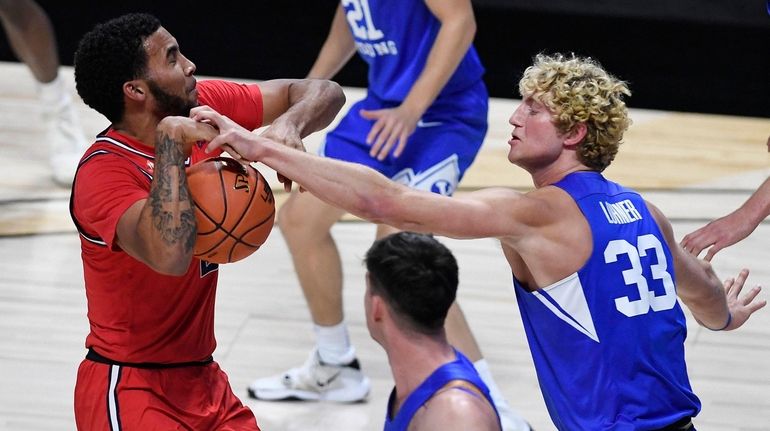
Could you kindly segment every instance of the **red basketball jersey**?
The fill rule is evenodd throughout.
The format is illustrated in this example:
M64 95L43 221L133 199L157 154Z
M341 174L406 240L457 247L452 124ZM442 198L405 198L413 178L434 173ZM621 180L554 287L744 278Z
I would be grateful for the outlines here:
M85 346L114 361L133 363L178 363L204 360L212 354L216 345L214 334L214 308L218 266L194 258L186 274L178 277L159 274L121 250L116 242L116 228L119 219L129 207L139 200L148 198L154 169L154 148L109 128L98 136L81 161L74 182L70 208L72 217L80 233L90 330ZM260 127L263 117L262 96L258 86L219 81L203 81L198 83L199 103L207 105L249 129ZM191 157L185 163L189 165L218 154L205 154L203 143L193 146Z

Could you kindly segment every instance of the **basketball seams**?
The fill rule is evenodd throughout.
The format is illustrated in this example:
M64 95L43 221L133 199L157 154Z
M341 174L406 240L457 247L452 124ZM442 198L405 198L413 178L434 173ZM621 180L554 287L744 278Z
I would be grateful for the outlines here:
M260 173L250 165L245 165L244 169L247 173L247 177L249 178L249 186L253 188L249 196L248 202L244 206L238 219L234 222L232 231L228 232L228 236L238 227L240 223L251 208L251 207L258 192L258 187L261 181L264 185L264 178L262 178ZM242 243L247 246L241 239L243 235L238 236L240 237L232 237L235 239L235 243L231 247L228 253L228 260L232 262L232 256L238 244Z
M217 168L217 172L220 180L221 192L223 207L223 212L221 224L217 224L220 226L224 224L227 220L228 209L227 192L224 175L223 174L223 168L225 165L225 163L219 160L215 162Z
M272 194L269 185L263 175L252 166L239 164L235 166L230 163L239 163L230 159L212 158L200 163L212 163L208 166L200 166L190 174L203 174L189 183L197 191L198 199L202 201L202 206L193 199L196 210L202 224L212 223L213 228L198 232L195 257L205 260L220 261L216 263L228 263L242 259L260 248L272 229L276 212L274 200L266 199L257 199L256 195L262 196L267 192L268 196ZM247 196L240 195L243 184L250 188ZM213 184L215 178L205 179L215 173L219 181L218 185ZM217 220L217 215L217 211L222 213L221 220ZM255 216L262 218L256 220L249 220ZM198 251L201 245L207 250ZM211 203L212 198L221 199ZM263 214L267 210L269 214Z
M253 245L242 239L243 237L257 229L265 225L265 224L274 220L275 210L273 210L266 218L251 228L247 230L237 239L241 242L251 247L258 247L262 245Z

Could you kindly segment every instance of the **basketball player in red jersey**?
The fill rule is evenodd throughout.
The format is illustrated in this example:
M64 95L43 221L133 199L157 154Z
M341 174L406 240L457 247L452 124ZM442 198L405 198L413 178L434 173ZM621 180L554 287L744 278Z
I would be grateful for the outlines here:
M301 138L329 124L345 101L338 85L324 80L278 80L249 85L220 81L196 82L194 64L181 53L178 43L153 15L129 14L97 26L80 41L75 60L76 89L87 104L107 117L112 125L99 135L79 164L71 195L71 214L80 233L90 328L86 341L88 352L79 369L75 391L75 419L79 430L259 430L254 415L232 392L227 377L212 358L214 348L214 303L218 268L191 256L196 236L196 223L184 168L210 155L204 155L201 143L217 135L212 127L187 118L192 106L208 104L250 130L271 123L265 134L295 148L302 148Z

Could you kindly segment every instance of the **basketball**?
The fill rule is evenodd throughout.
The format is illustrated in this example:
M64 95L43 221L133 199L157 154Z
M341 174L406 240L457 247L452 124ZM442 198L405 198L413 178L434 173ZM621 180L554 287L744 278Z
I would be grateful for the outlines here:
M231 263L242 259L252 254L265 242L273 227L275 215L275 203L271 188L263 176L254 168L229 158L220 157L208 159L194 165L187 169L188 186L195 206L198 233L194 249L195 257L214 263Z

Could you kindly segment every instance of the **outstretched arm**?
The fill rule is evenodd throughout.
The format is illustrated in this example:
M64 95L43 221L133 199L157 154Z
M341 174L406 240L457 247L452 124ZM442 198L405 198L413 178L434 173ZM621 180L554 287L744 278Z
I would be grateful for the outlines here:
M759 286L753 287L747 294L739 297L749 272L747 269L742 270L737 277L728 279L723 283L719 280L709 262L702 260L687 252L676 243L671 225L659 209L648 203L648 206L665 237L673 257L677 283L677 294L688 307L701 325L712 330L731 330L736 329L743 325L753 313L766 305L766 300L754 301L761 290Z
M394 182L372 169L359 164L344 162L297 151L247 131L230 120L207 107L198 107L191 111L192 118L201 121L209 121L219 129L220 135L209 142L207 151L220 147L248 161L259 161L284 174L293 178L304 188L319 198L336 207L341 208L367 220L417 232L430 232L457 238L516 237L527 231L527 227L535 223L541 223L548 211L542 199L531 198L509 189L493 188L473 192L451 198L439 194L416 190Z
M708 249L705 258L709 262L717 252L742 240L752 233L756 228L770 213L770 178L768 178L743 205L730 214L715 220L703 227L685 236L681 244L688 251L697 257L704 249Z
M383 161L392 150L396 158L403 152L408 138L414 131L419 120L446 84L467 52L473 40L476 30L476 24L470 0L425 0L426 5L441 23L440 29L432 46L424 68L410 90L402 104L395 108L371 111L361 110L361 116L376 121L367 137L367 141L371 146L370 155Z
M192 143L202 140L209 140L216 136L216 130L211 126L183 117L165 117L156 128L155 159L154 173L148 198L138 201L128 208L120 218L117 225L117 244L128 254L160 273L171 275L182 275L188 270L197 233L197 228L192 201L187 184L184 162L189 153Z
M331 123L345 102L345 97L340 86L332 81L313 79L303 80L272 80L263 82L259 84L263 96L264 116L264 123L271 125L261 134L265 137L290 147L304 151L302 139L311 133L322 129ZM284 188L287 192L291 190L291 179L278 170L279 180L284 184Z

